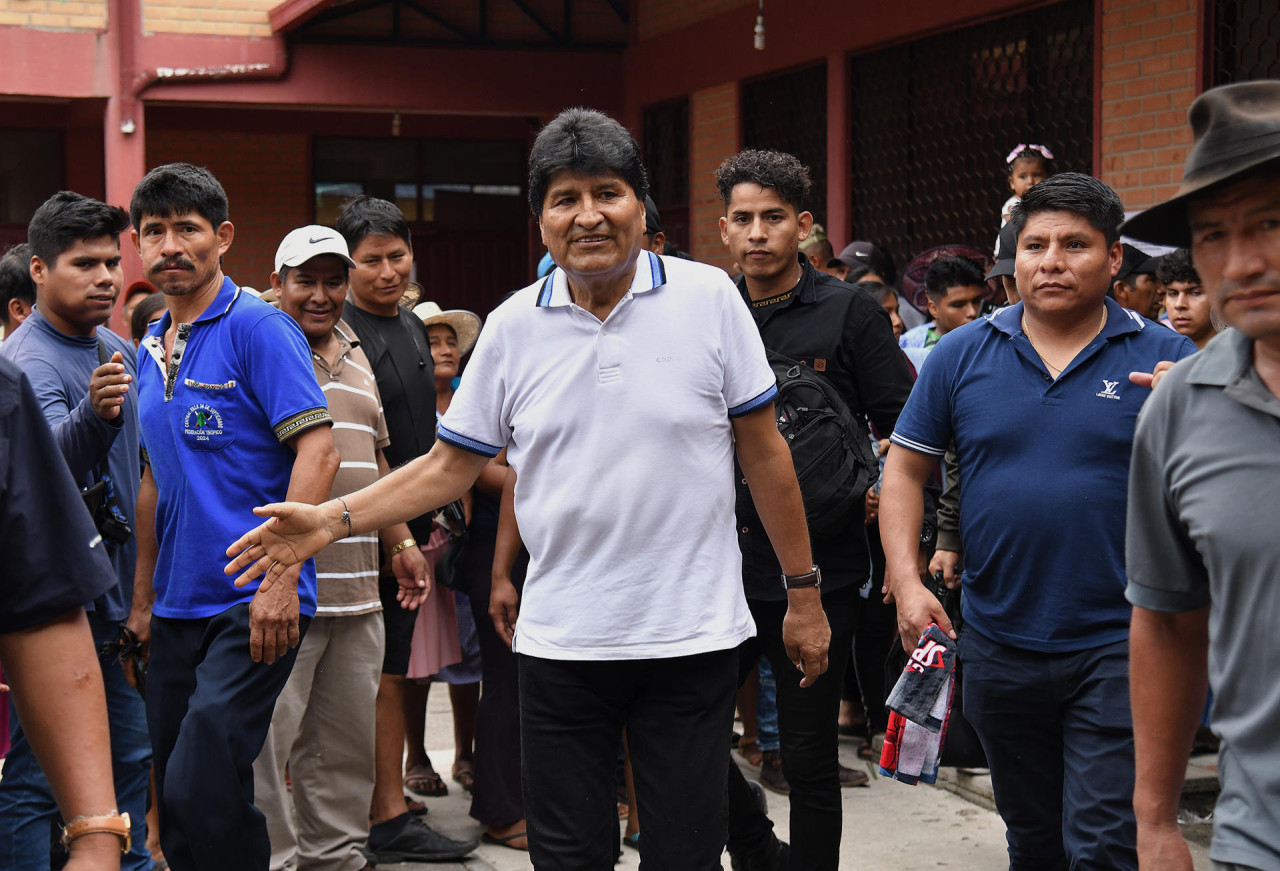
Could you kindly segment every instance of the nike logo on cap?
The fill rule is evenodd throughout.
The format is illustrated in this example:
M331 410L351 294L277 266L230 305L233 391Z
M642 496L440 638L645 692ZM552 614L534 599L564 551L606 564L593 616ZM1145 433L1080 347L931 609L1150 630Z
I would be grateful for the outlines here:
M320 237L318 238L309 238L309 244L316 244L321 241L331 240L336 237Z

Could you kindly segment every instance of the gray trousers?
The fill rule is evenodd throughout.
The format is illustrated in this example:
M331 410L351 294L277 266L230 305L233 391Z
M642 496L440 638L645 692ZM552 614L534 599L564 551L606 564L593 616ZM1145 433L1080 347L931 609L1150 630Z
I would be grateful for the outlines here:
M374 713L385 644L382 612L363 615L314 618L299 649L292 674L278 698L266 742L254 765L255 805L266 816L271 846L270 871L359 871L367 863L357 849L368 841L368 816L374 783ZM284 777L287 762L292 783L292 810Z

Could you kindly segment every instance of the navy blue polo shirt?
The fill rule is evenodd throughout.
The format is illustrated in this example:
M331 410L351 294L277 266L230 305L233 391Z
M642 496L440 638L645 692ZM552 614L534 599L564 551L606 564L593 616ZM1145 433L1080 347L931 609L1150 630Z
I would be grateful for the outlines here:
M262 520L251 512L254 507L285 500L295 457L287 442L311 427L331 424L326 400L317 383L307 339L292 318L240 289L227 277L214 300L191 326L179 324L170 371L164 369L163 336L172 323L169 313L151 327L138 352L138 398L143 442L158 489L155 527L160 551L153 579L156 595L153 613L165 618L196 619L212 616L253 598L258 582L237 589L223 570L226 548ZM305 561L298 587L302 615L313 616L316 604L315 562Z
M950 332L934 347L890 438L901 447L940 458L954 437L959 465L961 534L965 557L963 610L966 623L987 637L1014 647L1047 652L1083 650L1128 638L1130 608L1125 599L1124 537L1130 455L1137 415L1150 391L1128 381L1130 371L1151 371L1161 360L1178 360L1197 351L1193 343L1178 333L1126 310L1108 298L1106 327L1054 381L1021 328L1021 302Z

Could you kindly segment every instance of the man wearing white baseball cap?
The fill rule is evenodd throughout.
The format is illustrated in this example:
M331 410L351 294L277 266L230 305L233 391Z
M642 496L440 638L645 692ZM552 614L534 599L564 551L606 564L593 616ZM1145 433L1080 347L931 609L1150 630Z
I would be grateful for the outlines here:
M255 805L266 815L272 848L271 869L289 868L358 871L368 864L360 851L369 836L367 812L374 788L375 703L385 646L383 608L378 591L380 539L401 587L400 607L415 609L428 594L426 563L404 522L368 535L343 539L317 555L317 612L299 650L292 675L278 698L266 742L254 765ZM270 282L279 308L298 323L310 344L314 371L334 421L334 442L341 459L330 496L342 497L373 482L390 470L382 450L389 442L380 396L368 361L352 328L341 320L348 289L349 269L354 266L344 238L332 228L313 225L291 231L279 245ZM456 842L432 832L440 841L438 855L460 857L474 850L474 843ZM291 773L296 820L289 807L284 776L286 763Z

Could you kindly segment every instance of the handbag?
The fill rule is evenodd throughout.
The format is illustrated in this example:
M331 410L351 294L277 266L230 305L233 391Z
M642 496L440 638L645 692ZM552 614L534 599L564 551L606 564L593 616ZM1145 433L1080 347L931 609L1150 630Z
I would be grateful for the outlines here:
M988 768L987 757L976 732L963 713L963 666L958 656L954 672L954 683L952 707L940 756L940 764L944 766L971 768ZM961 603L962 592L959 586L953 589L946 587L941 571L932 576L932 590L939 600L959 637L964 625Z
M456 500L437 511L433 518L434 522L448 533L449 541L444 551L435 565L433 572L434 581L439 585L452 590L466 593L468 589L467 581L457 569L470 534L465 521L465 510L461 500Z

